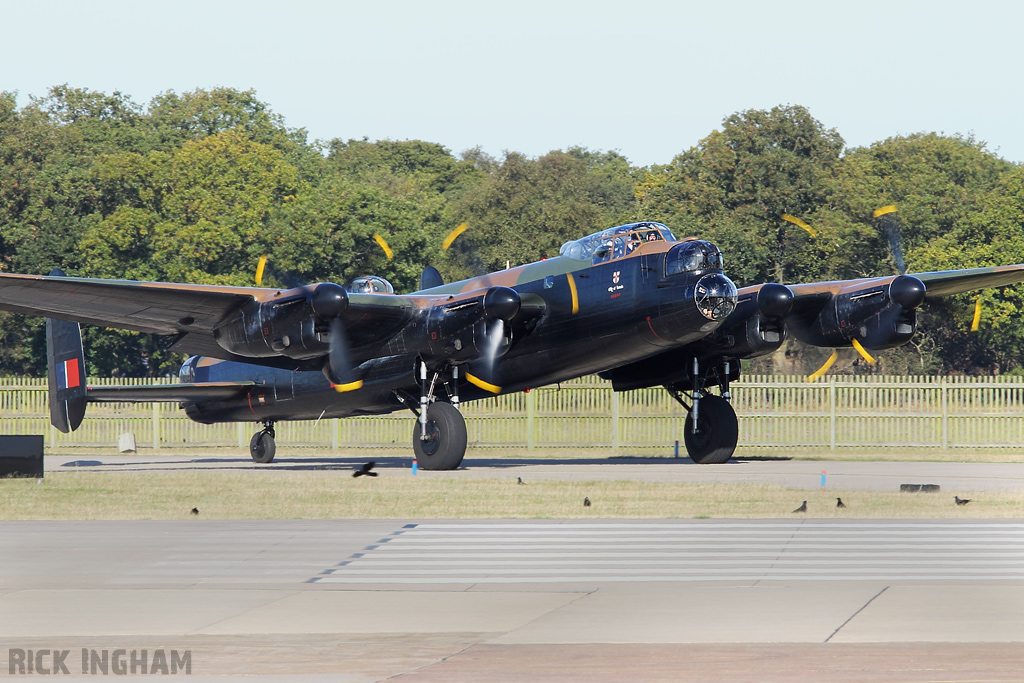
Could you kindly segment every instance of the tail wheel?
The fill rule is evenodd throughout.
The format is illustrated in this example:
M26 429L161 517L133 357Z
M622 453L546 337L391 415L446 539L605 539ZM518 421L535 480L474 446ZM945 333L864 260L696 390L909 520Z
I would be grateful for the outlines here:
M459 467L465 454L468 440L465 419L459 411L449 403L439 401L430 404L427 411L426 440L421 438L422 428L418 421L413 432L413 445L419 468L427 470L453 470Z
M722 397L708 394L699 399L697 427L696 432L692 431L688 419L684 433L685 446L690 457L696 464L721 464L729 461L734 453L738 440L738 421L732 406Z

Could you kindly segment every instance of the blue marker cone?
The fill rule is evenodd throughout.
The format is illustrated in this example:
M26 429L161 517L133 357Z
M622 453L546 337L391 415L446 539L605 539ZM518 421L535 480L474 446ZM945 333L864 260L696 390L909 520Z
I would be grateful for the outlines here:
M414 458L412 462L412 475L416 475L417 473L418 467L418 463L415 457Z

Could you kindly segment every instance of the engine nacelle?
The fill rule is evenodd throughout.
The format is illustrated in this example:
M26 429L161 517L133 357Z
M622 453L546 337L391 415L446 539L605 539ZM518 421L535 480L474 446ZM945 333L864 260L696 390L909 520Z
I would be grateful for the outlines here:
M924 300L926 292L924 283L912 276L902 275L889 280L853 286L834 295L815 318L809 319L791 315L788 327L799 340L818 346L847 347L855 339L866 348L877 350L897 347L909 341L916 331L917 322L916 309Z
M466 361L476 359L491 345L495 343L491 336L498 333L506 339L494 348L499 356L507 349L511 328L507 323L517 315L521 307L520 297L515 290L501 285L481 290L477 296L432 309L427 325L429 355L437 359L443 358L452 361ZM505 323L499 326L494 325L495 320Z
M720 328L702 344L700 357L727 357L737 359L752 358L769 354L777 350L786 339L786 328L784 319L791 309L794 296L791 290L783 285L771 283L763 285L755 294L741 297L735 310Z
M273 300L261 302L254 301L238 309L233 316L223 321L214 330L215 339L220 346L231 353L246 357L284 356L298 360L305 360L323 356L328 353L327 321L341 315L348 305L348 293L340 286L329 282L282 291Z

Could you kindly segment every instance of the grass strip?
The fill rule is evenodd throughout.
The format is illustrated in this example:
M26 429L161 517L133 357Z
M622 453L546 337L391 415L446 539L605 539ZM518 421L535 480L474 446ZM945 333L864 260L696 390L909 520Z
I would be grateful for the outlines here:
M113 520L189 518L192 507L199 509L199 519L403 519L502 518L514 519L705 518L1024 518L1024 491L911 493L827 490L797 490L762 484L697 484L627 481L568 482L538 480L519 485L514 477L507 480L417 476L348 477L312 472L230 472L186 471L154 473L65 472L48 474L40 483L33 479L0 479L0 520ZM956 506L953 493L973 500L969 505ZM792 513L805 499L809 502L807 514ZM836 497L841 497L848 507L836 508ZM593 503L585 508L584 497Z

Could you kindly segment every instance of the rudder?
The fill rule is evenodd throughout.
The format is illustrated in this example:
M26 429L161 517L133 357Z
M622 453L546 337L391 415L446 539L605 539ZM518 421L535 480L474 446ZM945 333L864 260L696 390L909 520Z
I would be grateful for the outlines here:
M85 415L87 397L84 352L79 323L47 318L46 323L47 357L48 363L48 396L51 424L61 432L67 433L79 427ZM66 274L56 268L50 275L61 277Z

